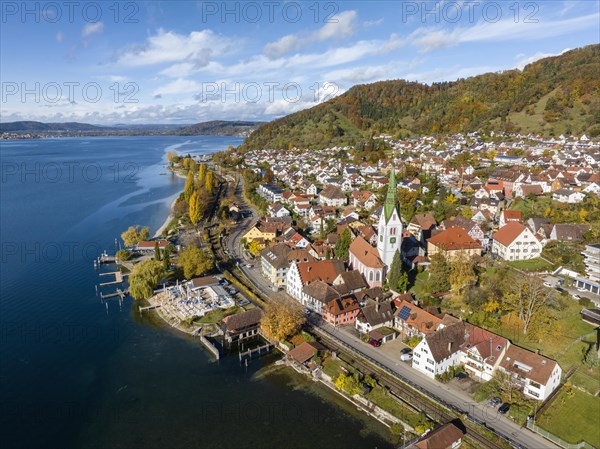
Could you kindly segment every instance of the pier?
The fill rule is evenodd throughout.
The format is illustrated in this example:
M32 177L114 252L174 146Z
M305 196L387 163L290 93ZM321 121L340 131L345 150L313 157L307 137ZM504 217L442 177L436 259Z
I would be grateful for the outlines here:
M105 286L117 284L121 284L123 282L126 275L123 275L121 271L115 271L117 272L104 273L100 273L99 276L106 276L113 275L115 276L115 280L110 282L100 283L99 285L100 287Z
M141 307L143 306L139 306L139 309L140 313L143 313L143 311L155 309L161 307L161 304L150 304L152 305Z
M249 349L243 352L239 351L239 360L241 364L244 358L253 358L253 355L258 354L259 358L263 351L267 353L271 351L276 345L269 342L265 344L255 348Z
M114 293L106 294L100 293L100 297L103 299L107 299L119 296L121 300L125 298L125 296L129 294L128 290L124 290L118 289Z

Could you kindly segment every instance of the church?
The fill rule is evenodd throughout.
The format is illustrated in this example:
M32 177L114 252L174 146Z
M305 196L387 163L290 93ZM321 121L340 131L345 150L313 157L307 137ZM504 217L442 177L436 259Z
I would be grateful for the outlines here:
M382 212L379 219L377 247L379 255L388 270L391 266L396 251L400 252L402 243L403 225L401 219L396 196L397 184L393 167L389 179L387 194Z
M396 192L397 186L394 169L392 169L389 180L387 193L377 230L378 235L376 248L372 246L360 236L354 239L349 248L349 265L360 272L370 287L379 287L383 285L393 260L395 253L401 249L402 241L403 227L397 203Z

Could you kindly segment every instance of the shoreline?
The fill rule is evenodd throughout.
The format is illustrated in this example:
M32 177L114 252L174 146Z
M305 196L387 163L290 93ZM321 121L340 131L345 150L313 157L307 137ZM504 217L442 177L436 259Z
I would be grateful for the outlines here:
M160 237L171 221L175 218L174 209L175 204L177 200L183 191L183 188L177 195L172 202L169 209L169 213L164 221L154 234L153 237L154 238ZM183 176L180 172L174 170L167 166L167 170L169 171L177 177L185 180L187 176Z

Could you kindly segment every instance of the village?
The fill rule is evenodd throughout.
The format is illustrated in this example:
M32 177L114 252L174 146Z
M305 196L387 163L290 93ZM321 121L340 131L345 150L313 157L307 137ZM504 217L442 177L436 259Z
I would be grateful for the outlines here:
M224 345L238 344L240 363L275 347L286 353L285 363L332 388L399 433L400 427L418 446L429 438L453 438L460 435L448 416L419 413L420 398L387 400L384 391L399 391L394 381L412 382L442 405L472 401L471 422L491 428L503 438L487 445L474 439L478 434L471 428L471 447L502 447L503 442L527 447L509 437L512 424L522 425L562 447L582 441L598 446L596 433L581 423L555 424L561 418L555 403L569 401L577 408L593 410L600 371L597 329L600 324L600 215L600 144L585 137L551 139L514 135L481 136L474 134L399 140L384 135L374 139L387 150L366 157L351 147L320 150L252 151L237 155L233 147L207 161L171 155L171 166L199 190L189 196L170 224L154 240L139 230L127 249L137 260L126 262L132 270L144 259L164 266L140 311L153 308L171 325L200 338L217 359ZM192 212L196 194L208 201L202 220ZM293 317L290 329L277 329L287 312ZM369 363L384 367L391 378L372 372ZM257 336L263 341L253 346L246 342ZM436 384L445 385L445 391L434 393ZM445 425L431 432L434 420ZM497 415L490 425L490 410Z

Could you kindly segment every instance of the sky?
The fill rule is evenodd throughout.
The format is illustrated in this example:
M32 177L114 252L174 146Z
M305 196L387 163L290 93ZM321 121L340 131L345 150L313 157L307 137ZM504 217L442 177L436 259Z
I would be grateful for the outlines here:
M404 79L426 83L454 80L484 73L520 68L541 58L560 54L568 50L600 42L600 0L562 1L399 1L283 1L85 2L16 2L1 1L0 36L1 121L34 120L49 122L76 121L97 124L188 124L211 120L270 120L326 101L356 85L391 79Z

